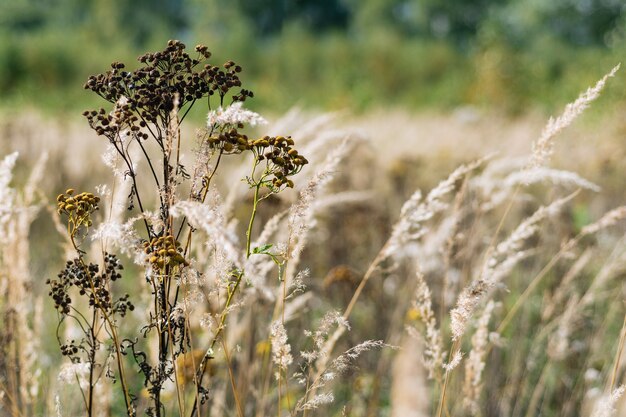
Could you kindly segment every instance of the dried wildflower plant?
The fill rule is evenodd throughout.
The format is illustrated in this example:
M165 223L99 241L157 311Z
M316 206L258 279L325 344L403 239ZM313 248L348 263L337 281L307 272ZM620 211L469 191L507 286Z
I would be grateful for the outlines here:
M144 252L143 258L134 256L139 268L126 274L117 255L102 250L100 263L89 262L87 238L93 225L98 226L97 212L101 199L92 193L68 189L57 197L58 213L67 225L67 234L76 255L55 278L48 280L51 296L60 318L58 336L61 352L74 365L63 368L63 380L78 379L88 417L98 413L94 392L105 377L119 382L127 415L164 416L173 405L180 415L200 415L213 395L206 379L219 347L227 354L225 331L229 316L237 307L248 280L244 260L254 257L266 258L276 266L281 281L286 254L265 241L252 245L255 220L261 201L295 186L293 178L308 163L290 136L265 136L250 139L241 129L266 122L261 116L242 107L243 101L254 96L252 92L241 87L241 67L230 60L220 67L207 63L211 55L205 46L196 46L194 54L187 53L184 43L171 40L164 50L139 56L140 68L128 71L123 63L114 62L106 73L89 77L85 87L112 104L112 110L101 109L83 112L90 127L107 140L113 153L107 157L107 163L130 186L126 207L138 216L125 223L105 222L93 236L129 254ZM232 235L220 222L218 214L212 222L216 201L212 196L212 181L223 158L230 155L252 157L251 169L243 179L253 193L244 248L238 248ZM208 106L207 124L196 141L196 164L190 172L182 163L181 149L190 145L181 135L181 125L192 108L202 103ZM290 363L290 351L277 343L285 345L287 337L283 322L279 320L269 329L275 361L283 372ZM213 282L207 276L211 270L201 270L206 262L195 256L216 255L214 265L222 264L220 278ZM139 325L128 320L143 292L148 295L147 311ZM209 306L201 321L209 327L209 337L194 334L193 314L203 311L202 304ZM76 339L65 340L61 328L72 320L84 333ZM132 376L137 370L142 376L146 395L139 396ZM163 395L172 382L176 382L175 401L168 404ZM122 294L122 287L146 287L134 294ZM203 232L208 232L208 254L201 238L192 239ZM118 283L123 277L133 284Z

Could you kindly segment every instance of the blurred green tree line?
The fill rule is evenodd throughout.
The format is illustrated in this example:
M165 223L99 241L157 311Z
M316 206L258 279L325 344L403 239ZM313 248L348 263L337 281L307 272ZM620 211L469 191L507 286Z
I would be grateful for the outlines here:
M623 0L209 0L0 0L0 95L5 105L31 104L69 109L90 99L79 88L89 74L102 71L113 60L131 61L145 49L160 48L167 39L178 38L190 44L206 43L219 61L230 57L245 67L245 80L257 95L256 105L282 111L294 104L330 108L401 105L413 107L430 106L447 108L469 103L518 111L532 103L550 106L561 102L608 70L625 53L626 5Z

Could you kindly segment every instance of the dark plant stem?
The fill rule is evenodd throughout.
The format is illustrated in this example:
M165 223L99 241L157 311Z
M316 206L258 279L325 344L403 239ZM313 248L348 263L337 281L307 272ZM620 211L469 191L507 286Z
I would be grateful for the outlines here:
M97 310L95 309L93 310L91 326L89 328L89 334L91 339L90 343L89 362L90 360L89 379L88 406L88 417L92 417L93 413L93 394L95 386L94 385L94 366L96 357L97 339L96 341L95 327L97 315Z
M120 346L121 346L115 325L105 310L101 305L97 297L94 297L95 302L94 307L94 316L98 310L99 310L108 326L116 351L116 358L118 370L120 374L120 381L123 393L128 417L134 417L135 415L131 402L123 365L121 358L122 354ZM78 253L78 259L83 269L87 269L87 265L86 265L82 255L83 252L79 249L75 239L75 231L69 234L71 242L74 248ZM92 293L96 294L95 286L92 280L90 278L89 282ZM92 356L90 367L90 380L93 369L93 363L95 360L95 355ZM90 331L93 336L92 340L96 339L93 331L93 324L90 329ZM91 404L92 400L90 399L88 403L88 410L92 409ZM93 391L90 383L90 395ZM92 349L96 348L94 341ZM88 325L88 321L81 315L85 319L86 325Z
M134 193L137 198L138 205L141 213L145 212L144 211L143 205L139 194L139 190L137 186L136 177L130 158L123 150L119 148L113 140L113 144L124 161L128 169L128 172L133 184L132 187ZM148 238L152 237L152 232L150 227L146 218L144 216L143 221L145 226L148 234Z
M156 184L159 189L160 187L160 183L157 175L154 168L150 157L149 157L145 148L141 142L141 140L137 138L136 140L140 147L147 161L152 174Z
M249 222L248 228L246 232L246 258L249 258L251 254L251 235L253 226L256 216L258 208L259 198L259 193L261 185L260 181L255 187L253 204L253 208Z

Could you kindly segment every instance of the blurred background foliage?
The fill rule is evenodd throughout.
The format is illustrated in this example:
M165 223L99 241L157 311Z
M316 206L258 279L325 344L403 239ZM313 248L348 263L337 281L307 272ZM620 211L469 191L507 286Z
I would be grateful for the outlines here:
M80 88L88 75L104 71L113 60L131 63L142 51L160 49L168 39L177 38L189 44L205 43L214 54L217 63L230 58L244 66L244 81L257 95L251 106L281 113L295 104L310 108L362 110L374 107L396 107L449 109L464 105L475 105L514 114L531 108L549 110L568 101L610 69L626 52L626 6L623 0L205 0L14 0L0 2L0 93L3 107L34 106L55 111L78 109L98 102ZM612 99L623 100L622 88L613 88Z

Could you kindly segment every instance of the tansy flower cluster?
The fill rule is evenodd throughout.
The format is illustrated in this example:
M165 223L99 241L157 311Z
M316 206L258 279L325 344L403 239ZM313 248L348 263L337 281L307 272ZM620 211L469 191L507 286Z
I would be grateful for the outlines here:
M242 68L229 60L221 68L207 63L202 65L211 55L206 46L200 45L195 47L197 57L191 57L185 50L185 44L176 40L171 40L163 51L141 55L137 60L145 65L133 71L125 71L125 64L118 62L111 63L111 70L101 74L90 76L85 86L111 103L118 103L121 99L135 112L144 123L156 123L160 120L168 120L169 113L177 107L181 109L187 104L192 104L201 98L218 94L221 103L230 89L242 86L238 75ZM238 93L232 95L233 101L243 101L248 97L253 97L252 92L241 88ZM89 119L90 112L85 114L96 131L98 126L92 123L95 119Z
M187 266L188 263L183 256L180 244L173 236L169 235L167 236L155 237L149 242L144 243L145 252L148 256L146 260L156 268L161 269L167 266L175 267L181 265Z
M308 160L303 156L299 154L297 150L293 148L294 141L290 136L286 137L281 136L273 137L265 136L252 142L252 149L256 156L257 161L266 161L266 172L274 177L271 181L272 187L279 188L283 186L293 188L293 181L287 178L300 172L304 165L308 164Z
M49 295L53 298L56 310L65 315L69 314L72 301L69 291L73 287L77 288L80 296L87 296L89 304L107 315L118 314L123 318L128 310L132 311L135 307L130 303L128 293L116 300L112 296L110 289L111 283L122 278L121 270L124 268L114 254L105 253L104 262L104 270L101 274L98 265L92 263L84 264L82 260L78 258L67 262L64 269L58 274L56 279L45 281L50 287Z
M290 136L286 137L280 136L273 137L267 136L254 140L250 139L233 128L208 138L208 143L211 148L219 150L226 154L239 154L245 151L253 151L257 163L266 162L265 177L273 177L265 185L271 188L279 189L284 186L293 188L293 181L287 178L300 172L303 166L308 164L308 160L303 156L294 148L294 141Z
M75 190L69 187L66 192L57 196L57 210L58 214L64 214L68 216L69 222L75 231L82 226L89 227L92 225L92 221L90 217L93 212L99 209L98 205L100 198L89 192L84 192L74 195Z

